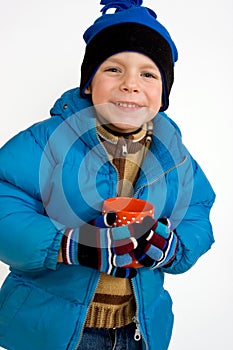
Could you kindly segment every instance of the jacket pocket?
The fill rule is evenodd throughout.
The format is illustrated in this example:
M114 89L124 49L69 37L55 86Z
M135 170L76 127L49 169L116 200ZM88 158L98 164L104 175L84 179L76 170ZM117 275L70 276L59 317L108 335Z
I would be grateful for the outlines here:
M25 287L20 289L21 285L15 285L14 280L10 275L5 281L0 291L0 346L2 340L9 329L9 325L16 315L21 308L25 301L28 297L31 291L31 288L24 286Z
M168 348L171 337L173 325L174 317L172 310L172 302L171 298L169 294L166 290L162 290L159 296L157 303L151 308L150 319L150 325L149 334L153 334L153 338L152 336L151 339L150 349L153 350L157 349L162 350L167 350Z
M18 276L8 277L0 293L0 346L13 350L49 350L53 349L60 350L66 350L68 347L72 338L75 333L78 318L83 312L85 306L61 298L37 287L22 280Z

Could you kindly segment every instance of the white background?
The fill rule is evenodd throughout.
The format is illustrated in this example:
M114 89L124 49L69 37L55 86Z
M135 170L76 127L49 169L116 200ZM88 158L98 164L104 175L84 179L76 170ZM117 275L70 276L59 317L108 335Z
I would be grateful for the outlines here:
M156 10L159 19L169 30L179 50L179 59L175 69L175 82L171 95L168 113L180 126L185 144L201 165L213 186L217 196L211 215L216 242L208 253L204 255L190 271L178 276L166 276L166 286L173 297L175 318L174 332L169 350L233 350L233 327L232 246L233 242L232 219L232 159L233 77L232 70L233 54L232 50L233 28L233 0L212 1L208 0L187 1L183 0L148 0L143 3ZM64 91L79 85L80 67L84 51L83 32L100 13L99 0L43 0L14 0L8 1L0 0L0 90L1 112L0 145L4 144L13 135L35 122L47 118L54 102ZM7 273L7 266L0 263L0 285Z

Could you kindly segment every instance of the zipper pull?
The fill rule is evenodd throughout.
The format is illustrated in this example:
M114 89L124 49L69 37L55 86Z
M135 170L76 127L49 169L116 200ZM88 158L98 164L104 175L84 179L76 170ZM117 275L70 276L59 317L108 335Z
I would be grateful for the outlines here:
M137 318L136 317L135 315L133 318L134 319L132 319L136 326L134 337L135 342L136 341L140 341L141 337L141 334L139 326L139 322Z
M128 153L127 148L127 144L123 144L122 147L122 156L124 156L124 158L127 154Z

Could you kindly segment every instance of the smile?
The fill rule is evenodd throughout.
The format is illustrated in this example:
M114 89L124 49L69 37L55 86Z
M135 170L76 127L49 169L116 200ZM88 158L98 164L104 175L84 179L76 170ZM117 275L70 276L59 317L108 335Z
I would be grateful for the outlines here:
M134 108L138 108L142 107L137 104L124 102L116 102L115 105L120 107L127 108L136 109Z

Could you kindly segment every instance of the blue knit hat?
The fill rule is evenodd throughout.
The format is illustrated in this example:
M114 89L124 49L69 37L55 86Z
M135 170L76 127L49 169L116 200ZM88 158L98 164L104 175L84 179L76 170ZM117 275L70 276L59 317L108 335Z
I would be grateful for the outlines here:
M178 53L175 45L165 27L157 21L157 16L154 11L146 7L141 6L143 0L101 0L100 4L105 6L101 9L102 14L85 32L83 36L86 43L86 49L81 69L81 75L80 90L81 96L85 97L85 89L90 83L99 66L110 56L123 51L133 51L143 53L153 60L160 70L163 82L163 105L160 110L163 111L167 109L169 104L169 95L174 79L174 65L178 58ZM110 9L115 9L115 13L106 13Z

